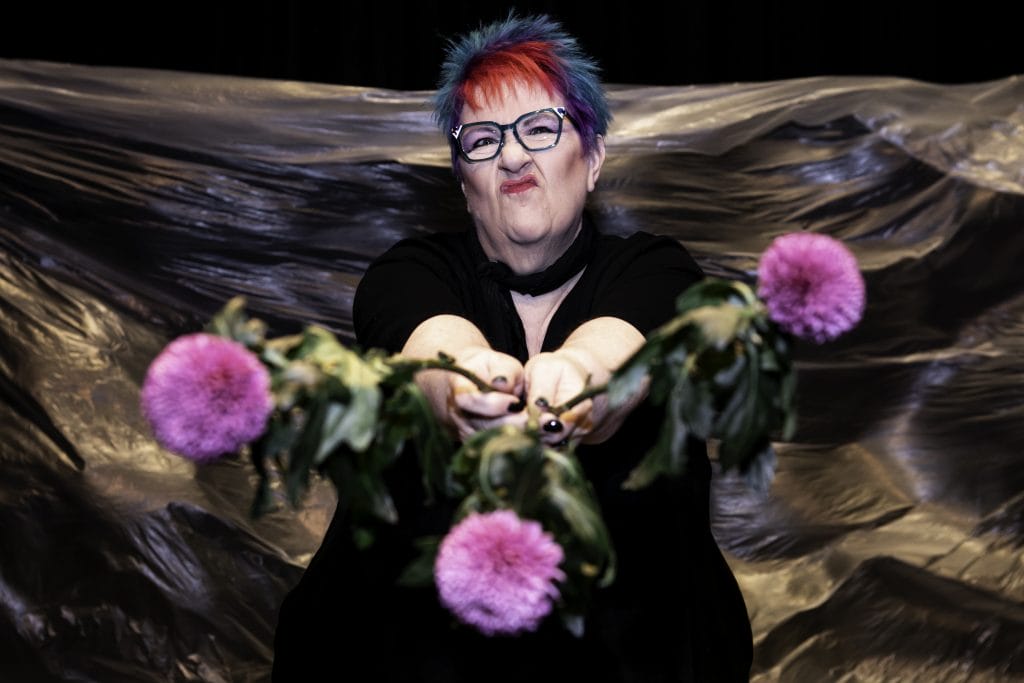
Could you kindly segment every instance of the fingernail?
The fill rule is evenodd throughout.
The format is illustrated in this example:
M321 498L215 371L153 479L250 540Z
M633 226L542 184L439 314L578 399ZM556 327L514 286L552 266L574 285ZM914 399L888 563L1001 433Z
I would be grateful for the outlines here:
M542 397L540 397L535 400L535 405L541 409L545 409L549 407L548 401Z
M543 426L544 431L551 433L556 433L562 431L564 427L561 421L556 419L552 419L545 423Z
M508 380L505 376L499 375L492 379L492 385L502 384L506 384Z
M513 403L509 404L508 409L508 413L517 413L521 411L525 408L526 402L523 398Z

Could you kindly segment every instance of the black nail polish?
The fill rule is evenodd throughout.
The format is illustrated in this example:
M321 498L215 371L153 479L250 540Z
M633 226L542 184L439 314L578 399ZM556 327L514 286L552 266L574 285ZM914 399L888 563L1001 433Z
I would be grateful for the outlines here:
M509 404L508 409L508 413L517 413L521 411L525 408L526 402L523 398L513 403Z
M535 400L535 405L541 409L545 409L549 407L548 401L544 397L540 397Z
M556 419L552 419L547 422L543 425L543 430L550 433L554 433L561 432L564 427L561 421Z
M507 384L508 379L504 376L499 375L493 378L491 383L494 385L503 384Z

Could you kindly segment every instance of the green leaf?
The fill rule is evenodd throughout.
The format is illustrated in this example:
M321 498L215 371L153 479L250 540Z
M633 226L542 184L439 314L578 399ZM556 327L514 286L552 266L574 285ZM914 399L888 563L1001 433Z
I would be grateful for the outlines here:
M339 505L345 505L349 510L354 525L364 525L373 520L380 520L393 525L398 519L398 514L381 472L368 468L365 462L360 462L361 454L350 453L351 457L342 457L338 456L326 459L324 469L338 492Z
M677 382L680 394L678 404L681 420L688 426L690 431L700 439L705 440L711 438L715 415L713 394L707 383L703 381L693 381L688 375L682 375Z
M599 557L605 555L611 544L607 529L597 509L586 495L580 495L581 491L552 486L546 493L546 498L560 515L578 543L596 550L592 554Z
M653 371L659 369L664 355L671 350L672 336L656 331L647 338L642 346L614 372L607 385L607 394L609 402L612 407L618 407L629 401L637 392L642 390L645 378L651 375Z
M701 356L698 366L703 376L711 375L714 385L720 390L728 390L734 387L741 376L748 367L748 361L743 355L732 352L726 353L706 353ZM711 356L716 356L715 362L707 362Z
M366 473L359 477L361 484L366 492L372 513L378 518L390 524L398 522L398 513L386 484L381 476L377 473Z
M266 466L267 454L266 444L269 435L265 432L262 438L251 445L250 455L253 466L258 476L257 487L251 507L250 513L253 518L258 518L274 508L268 471Z
M576 638L582 638L585 633L585 620L583 614L573 613L563 610L560 615L564 627Z
M347 411L345 406L336 402L327 402L320 441L313 460L314 464L320 464L346 436L343 427L343 418Z
M286 369L290 360L289 356L302 341L302 335L292 335L288 336L276 338L265 341L260 356L261 360L273 370L281 370Z
M429 403L422 391L414 384L410 384L406 391L410 405L409 416L415 426L413 436L420 462L424 482L429 502L434 492L442 492L450 496L460 494L452 477L448 474L446 466L454 445L446 432L435 418Z
M617 408L627 403L642 390L648 375L649 367L647 363L641 362L636 362L627 367L624 372L616 372L609 381L607 387L607 398L611 409Z
M284 473L285 491L292 506L297 508L309 485L310 470L313 466L326 413L326 406L323 400L311 400L306 417L306 421L287 461L287 469Z
M352 529L352 537L355 545L360 551L365 550L372 546L375 540L375 535L371 529L367 527L359 525L354 525Z
M797 424L797 416L795 400L796 386L796 376L792 371L788 371L782 376L780 393L781 395L781 408L783 415L782 440L788 441L792 439L795 433Z
M716 306L731 299L742 302L743 294L738 290L735 282L713 278L707 278L688 288L676 299L676 310L680 313L686 313L691 310L707 306Z
M684 314L684 320L698 328L705 342L717 349L723 349L733 342L745 326L747 321L744 309L728 303L715 306L705 306L691 310Z
M682 393L686 390L677 383L670 395L664 419L658 439L641 461L630 473L622 487L629 490L639 490L649 485L658 477L664 474L677 475L685 471L687 459L686 445L689 431L682 414Z
M317 452L315 462L321 463L338 444L344 441L353 451L360 452L367 450L377 431L377 421L381 398L380 390L375 385L371 387L352 387L348 404L344 406L335 402L330 403L327 410L320 447Z
M248 318L244 311L246 301L244 297L238 296L228 301L222 309L216 313L207 326L205 331L224 337L237 340L238 334Z
M265 458L291 449L300 432L290 420L278 419L272 419L260 443Z
M689 393L687 389L691 385L687 382L679 382L670 396L667 412L673 417L671 438L669 442L669 458L665 474L676 476L683 474L687 463L687 443L690 431L689 426L685 420L684 401L692 398L693 394Z
M776 353L772 348L766 346L761 349L761 358L760 367L763 372L774 373L780 372L782 369Z
M722 440L719 455L724 470L735 466L744 468L756 452L756 448L768 438L769 417L772 412L770 399L766 399L761 387L762 377L759 365L759 350L754 344L747 343L744 368L715 425L714 436Z
M398 585L408 587L423 587L432 586L434 582L434 567L442 538L435 536L416 538L417 557L402 571L397 580Z

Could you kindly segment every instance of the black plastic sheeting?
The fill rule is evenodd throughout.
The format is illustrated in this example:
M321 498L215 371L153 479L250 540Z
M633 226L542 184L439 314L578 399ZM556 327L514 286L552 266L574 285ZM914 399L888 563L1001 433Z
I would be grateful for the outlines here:
M315 321L351 338L351 294L368 261L404 235L465 227L465 206L448 168L448 152L428 116L426 94L158 72L0 60L0 653L0 681L263 681L269 676L276 608L316 548L333 509L333 491L320 483L303 510L248 519L254 475L240 459L197 468L157 447L140 415L137 392L148 363L171 337L198 329L229 297L239 294L281 334ZM842 238L859 257L870 302L862 326L834 344L798 348L801 424L794 442L779 445L779 472L769 496L757 496L731 475L715 479L714 530L743 588L755 631L755 681L1024 681L1024 159L1024 79L1013 78L953 87L882 78L826 78L708 87L611 87L615 120L608 142L608 160L591 208L602 229L625 234L641 228L681 239L711 274L751 279L759 252L779 233L808 229Z

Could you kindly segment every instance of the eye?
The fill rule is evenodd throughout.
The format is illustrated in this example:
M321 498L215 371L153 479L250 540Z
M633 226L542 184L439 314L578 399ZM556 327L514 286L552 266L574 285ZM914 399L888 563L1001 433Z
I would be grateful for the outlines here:
M476 149L487 146L497 144L497 142L495 139L487 137L481 137L470 141L471 149Z
M474 126L465 131L461 143L463 148L466 152L499 144L500 140L500 135L493 127L483 126Z
M549 112L541 112L522 119L519 123L517 129L520 136L529 138L539 143L553 137L558 134L560 122L558 118Z
M545 123L543 124L536 124L531 126L528 131L527 135L536 135L555 134L556 129Z

